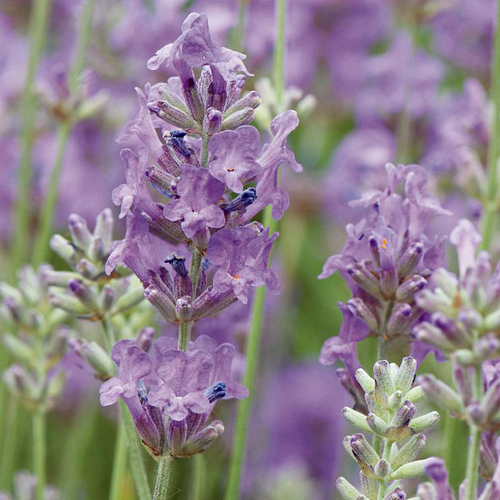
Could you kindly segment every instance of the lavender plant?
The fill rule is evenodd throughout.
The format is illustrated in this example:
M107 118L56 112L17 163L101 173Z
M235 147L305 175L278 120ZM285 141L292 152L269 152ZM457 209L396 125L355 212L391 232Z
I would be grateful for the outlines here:
M142 283L147 300L158 310L166 321L180 327L176 350L168 339L156 340L154 362L138 346L122 341L113 346L113 358L118 366L118 376L101 387L101 403L108 406L122 396L132 414L142 440L148 450L159 462L154 499L166 498L172 459L178 457L188 457L205 450L223 431L223 424L217 421L205 426L216 399L248 396L246 389L231 382L231 362L235 349L226 343L218 347L202 336L190 344L192 328L196 322L215 315L237 300L246 303L251 288L265 285L271 290L278 291L277 278L267 266L272 246L277 236L252 219L268 205L272 206L273 217L280 218L288 206L288 194L278 186L278 167L286 162L298 173L302 169L286 145L287 136L298 124L296 112L286 110L271 122L272 141L261 150L259 132L250 123L261 100L256 91L240 96L246 72L242 54L217 45L211 38L206 15L190 14L184 23L181 36L173 43L162 48L147 63L155 71L166 61L179 75L138 93L140 110L118 141L125 142L137 137L144 145L137 153L127 148L120 153L125 165L127 182L114 190L113 201L121 207L120 217L128 217L126 238L115 247L105 266L110 276L122 262L135 273ZM166 203L156 203L147 187L149 182L167 198ZM202 66L201 75L196 81L193 70ZM152 167L147 164L150 157L156 162Z

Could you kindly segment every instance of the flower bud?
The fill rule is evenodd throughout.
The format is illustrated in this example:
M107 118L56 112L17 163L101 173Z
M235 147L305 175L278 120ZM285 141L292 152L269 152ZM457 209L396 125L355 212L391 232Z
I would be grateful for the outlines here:
M96 280L102 273L102 269L98 267L92 262L87 259L83 258L84 259L80 259L76 265L76 270L82 275L78 277L80 280L82 276L85 278L92 281Z
M71 265L75 259L76 251L73 245L69 241L58 234L51 237L50 246L54 252L58 254L61 258Z
M368 442L363 434L355 434L351 436L350 443L351 448L356 459L361 461L369 465L374 466L379 462L380 458L379 456L373 448Z
M51 293L49 297L50 302L53 306L61 309L67 312L72 315L80 316L84 315L88 313L88 309L77 298L66 293L60 292L56 290L51 290Z
M396 300L399 302L405 302L412 303L415 299L415 295L419 292L424 289L428 282L422 277L418 275L412 276L412 278L405 281L399 286L396 292Z
M203 120L204 114L204 106L199 94L197 84L192 76L188 78L181 78L182 86L182 92L184 100L191 115L196 122L201 124Z
M113 314L119 314L128 310L132 309L142 302L145 296L145 292L142 287L134 286L115 301L113 308Z
M410 401L406 400L403 405L399 408L393 417L391 425L395 427L400 427L408 425L410 421L416 413L416 407Z
M396 487L395 489L386 496L385 496L383 500L406 500L406 495L403 489L399 487Z
M69 289L74 295L89 311L94 312L98 312L99 308L96 297L94 291L90 287L86 285L80 280L72 280L69 284Z
M74 272L68 272L60 271L48 270L43 273L43 279L47 286L55 286L65 288L69 287L69 282L76 279L82 278L79 274Z
M380 271L380 288L384 297L390 299L394 298L399 284L397 271L392 261L390 264L385 266L383 264Z
M186 419L181 421L177 421L170 419L168 425L167 436L167 440L170 451L170 453L174 456L180 455L187 438L187 430Z
M390 476L391 480L400 479L408 479L420 476L424 474L424 468L428 459L413 462L403 465L393 472Z
M391 395L394 391L394 385L391 376L389 364L386 360L380 360L375 363L373 370L375 379L379 388L387 395Z
M203 125L203 130L207 135L211 136L220 130L222 123L222 115L221 111L213 108L209 108L205 114Z
M390 465L386 460L383 459L379 461L379 462L376 466L374 471L376 476L383 479L387 478L389 475L391 470L391 466Z
M35 381L28 371L19 365L14 364L4 371L3 378L5 384L11 393L16 397L22 399L25 404L32 404L39 401L40 392Z
M397 469L402 466L416 459L416 458L424 447L426 442L426 437L422 434L418 434L410 438L406 444L399 449L394 457L391 461L391 465L393 469Z
M413 419L410 423L410 427L415 433L419 433L432 426L439 422L440 416L438 412L434 411L427 414Z
M50 335L48 341L47 345L46 354L47 358L54 364L58 362L64 354L69 334L69 329L65 327L61 327Z
M232 130L236 129L240 126L246 125L252 122L256 113L252 107L247 107L239 111L234 112L223 119L222 124L220 130Z
M92 236L89 230L86 222L83 218L76 214L71 214L68 219L68 224L69 230L71 234L72 239L76 246L85 252L90 244Z
M368 425L366 416L348 407L344 407L342 411L342 415L348 422L366 432L371 433L371 427Z
M388 427L386 423L379 417L373 413L369 413L366 417L366 422L371 430L370 433L373 433L381 437L385 437L388 431Z
M255 91L251 91L244 96L227 109L224 114L224 118L229 116L236 112L241 111L247 108L257 109L261 104L262 100L259 94Z
M3 335L2 340L4 345L14 358L20 362L27 365L31 367L33 366L33 361L37 358L34 349L27 343L23 341L18 337L8 333Z
M435 375L427 374L419 377L418 382L422 387L426 394L435 404L451 413L453 415L460 415L463 411L463 404L460 395L445 383L434 376Z
M346 271L353 280L362 288L371 295L375 297L381 297L381 293L379 281L375 277L366 267L359 264L358 262L354 264L350 264L346 266Z
M224 427L221 421L213 421L211 424L195 434L190 438L182 448L180 456L191 456L197 453L206 451L224 432Z
M106 254L110 251L113 238L113 230L114 220L112 212L110 208L106 208L97 215L96 222L94 230L94 237L100 239L103 243Z
M356 371L355 375L356 379L359 383L365 392L368 393L375 390L375 382L373 378L369 376L367 372L361 368L360 368Z
M349 300L347 303L348 308L351 309L354 314L364 320L368 327L371 332L375 332L379 330L378 320L362 299L356 297Z
M198 130L198 125L195 120L181 110L171 105L168 101L163 100L159 100L154 102L148 103L148 109L157 116L175 127L187 130L196 131Z
M116 297L116 290L109 285L105 285L101 294L100 299L101 309L104 313L109 312L112 308L114 304Z
M168 296L164 293L159 290L152 285L149 285L144 291L144 295L149 302L157 309L167 322L172 323L176 323L177 319L176 315L175 306Z
M93 341L89 342L80 338L70 338L68 342L69 347L77 353L95 372L96 377L102 380L106 380L112 377L116 371L114 363L109 355L100 345Z
M413 311L412 307L407 304L398 304L395 308L389 320L387 327L388 336L394 336L404 334L408 332L411 326L412 320L412 315Z
M107 259L108 256L103 242L99 237L93 237L88 248L88 255L91 261L100 263L104 263Z
M178 299L175 307L177 319L181 322L186 322L191 320L193 313L193 309L191 303L191 299L189 296L185 296Z
M140 348L146 352L148 352L151 347L155 333L155 329L152 327L144 327L139 333L135 341Z
M363 495L343 477L339 477L336 482L336 488L344 500L368 500L368 498Z
M398 262L398 275L400 278L406 276L414 270L420 261L423 253L423 244L420 242L412 242L400 258Z

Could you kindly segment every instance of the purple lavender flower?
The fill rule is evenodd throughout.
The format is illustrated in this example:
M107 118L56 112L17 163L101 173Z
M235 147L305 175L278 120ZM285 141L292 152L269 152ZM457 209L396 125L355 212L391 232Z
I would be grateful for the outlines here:
M133 416L139 433L146 447L156 456L164 453L163 448L167 442L172 456L190 456L207 448L224 431L221 422L216 422L204 427L217 400L223 398L245 398L248 394L247 389L231 379L231 365L235 352L234 347L229 344L216 345L215 341L205 336L200 336L195 342L191 343L187 352L176 349L175 342L168 338L160 338L154 342L154 360L133 342L126 340L118 341L113 348L112 356L118 367L118 375L109 380L102 385L100 391L102 405L107 406L115 403L121 397L127 405Z
M206 14L191 13L183 23L181 36L174 42L163 47L148 62L148 69L157 70L165 61L174 66L183 83L192 78L192 68L210 65L216 87L220 77L226 81L234 80L238 72L248 73L243 63L244 55L218 45L212 38L210 33Z
M260 136L257 130L251 126L243 126L233 131L230 130L217 133L211 139L209 145L209 150L211 155L209 163L209 171L214 177L224 183L233 191L240 194L244 190L244 185L254 178L259 176L262 171L262 166L256 161L260 151Z
M182 220L181 226L187 238L193 238L197 233L205 235L208 241L208 228L221 228L226 222L223 210L216 204L221 198L224 192L224 184L217 180L206 170L186 165L181 165L181 178L177 186L177 193L179 197L166 205L164 209L164 214L167 220L174 221Z
M277 279L273 272L267 268L272 244L276 239L279 233L275 233L269 238L269 228L263 232L262 228L254 225L253 227L247 226L231 229L225 229L217 233L211 238L209 247L207 251L207 256L212 266L217 269L214 278L214 287L221 292L232 290L237 298L245 304L248 299L248 289L252 286L261 286L265 284L271 290L275 292L279 290Z

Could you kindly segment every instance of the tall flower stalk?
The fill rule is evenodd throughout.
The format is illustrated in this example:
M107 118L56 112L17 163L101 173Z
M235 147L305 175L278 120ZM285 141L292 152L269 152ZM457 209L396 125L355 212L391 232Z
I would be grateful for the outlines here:
M263 322L265 299L266 292L265 288L256 289L251 315L250 325L246 347L246 369L244 377L244 385L249 389L249 397L240 403L237 413L232 453L225 496L225 500L232 500L238 498L249 424L259 355L260 342ZM284 87L285 39L286 0L276 0L277 33L275 45L274 62L274 74L276 97L277 104L280 105L283 97ZM272 217L272 207L267 207L264 212L263 223L264 227L268 227L272 234L275 230L277 225Z
M51 235L53 218L57 202L57 196L59 185L59 180L64 158L66 147L71 131L75 124L74 117L70 114L60 124L58 130L58 146L56 156L52 170L48 187L41 210L39 227L34 247L33 259L33 263L36 267L46 260L49 247L48 245ZM78 42L74 62L68 76L68 80L69 100L77 92L79 85L79 80L85 65L85 58L87 47L91 34L92 16L95 0L86 0L78 27ZM28 198L24 197L19 199L25 200Z
M500 3L497 1L496 6L497 16L491 65L491 86L490 91L493 104L493 125L489 143L487 160L488 178L485 194L483 225L483 232L482 249L489 249L492 240L495 227L495 222L498 222L497 214L500 201L498 198L498 166L500 143Z
M30 197L30 192L32 177L32 160L31 156L34 139L34 133L36 105L36 98L33 87L38 66L46 38L48 21L51 4L51 0L35 0L33 4L30 17L30 31L29 57L22 108L22 112L21 161L19 170L18 191L15 209L15 221L11 255L15 268L27 260L30 245L29 238L30 204L26 202Z

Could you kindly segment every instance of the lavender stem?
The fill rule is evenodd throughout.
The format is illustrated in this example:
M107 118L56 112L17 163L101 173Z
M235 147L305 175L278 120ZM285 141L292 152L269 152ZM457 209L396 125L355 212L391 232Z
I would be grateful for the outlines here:
M36 489L36 500L44 500L45 479L46 473L46 417L43 410L38 410L32 413L33 443L33 465L35 474L37 478Z
M167 449L167 454L163 455L159 461L158 470L153 497L153 500L166 500L167 498L169 484L171 472L171 467L173 460L173 458Z

